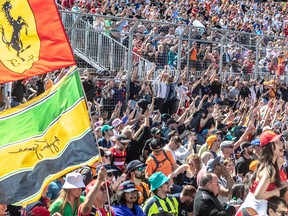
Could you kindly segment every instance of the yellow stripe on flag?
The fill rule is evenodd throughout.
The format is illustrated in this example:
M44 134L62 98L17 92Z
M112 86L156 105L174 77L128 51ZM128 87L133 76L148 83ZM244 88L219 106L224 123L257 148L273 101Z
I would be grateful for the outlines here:
M54 123L45 134L40 137L34 138L28 141L6 147L1 149L0 154L1 162L4 164L9 164L9 166L3 166L0 171L1 178L3 178L4 174L8 174L12 172L16 172L18 170L32 169L43 159L57 158L69 144L69 140L70 140L83 134L86 130L90 128L90 125L87 113L86 112L86 105L84 99L72 109L61 116L59 120ZM11 163L11 157L13 154L13 163Z

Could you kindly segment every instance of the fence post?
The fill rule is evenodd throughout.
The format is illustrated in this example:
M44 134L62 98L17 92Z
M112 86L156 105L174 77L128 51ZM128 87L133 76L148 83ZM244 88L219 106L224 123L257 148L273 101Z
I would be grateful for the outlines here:
M76 47L77 35L76 29L76 25L81 18L83 13L81 10L81 13L79 13L76 19L72 25L71 38L71 45L73 52Z
M189 51L191 46L191 40L190 42L191 38L191 28L188 28L189 33L188 34L188 45L187 60L186 59L187 72L186 77L189 77L189 67L190 53Z
M256 60L255 64L254 75L254 79L256 80L258 79L259 67L259 46L263 39L263 38L262 36L259 40L258 42L257 40L256 47L256 57L255 62Z
M181 61L182 47L182 35L183 31L179 36L178 42L177 61L177 68L176 66L177 71L181 70Z
M128 60L126 82L126 104L128 104L130 93L130 83L132 75L132 70L133 70L132 66L133 62L132 49L133 51L133 33L136 28L137 28L140 23L140 22L138 19L136 22L129 32L128 52L127 56Z
M85 34L84 48L84 52L87 56L88 52L87 54L88 47L89 35L89 23L88 22L86 23Z
M221 73L222 81L225 77L225 75L223 73L223 56L224 50L223 52L224 46L224 40L228 34L227 32L225 35L225 36L222 37L220 43L221 41L220 50L220 59L219 66L220 64L219 70L220 75Z

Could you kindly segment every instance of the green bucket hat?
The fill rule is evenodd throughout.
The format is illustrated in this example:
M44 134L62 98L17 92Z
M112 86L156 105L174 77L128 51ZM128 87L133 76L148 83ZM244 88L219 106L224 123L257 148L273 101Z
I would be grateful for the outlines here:
M149 180L151 187L151 189L152 191L160 187L165 183L171 179L166 176L161 172L155 172L157 173L153 173L150 177Z

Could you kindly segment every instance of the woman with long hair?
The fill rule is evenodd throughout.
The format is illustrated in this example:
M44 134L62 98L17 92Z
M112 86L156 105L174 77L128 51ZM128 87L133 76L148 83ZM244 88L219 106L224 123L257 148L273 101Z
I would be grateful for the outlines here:
M196 154L190 154L186 159L186 164L184 164L178 167L175 171L171 173L170 178L174 178L177 177L177 184L180 185L191 185L195 187L196 189L198 188L197 183L197 175L201 169L202 168L202 164L200 159L198 155Z
M284 152L284 145L281 139L282 135L274 133L273 131L264 131L260 137L260 143L261 149L259 158L259 162L257 168L253 174L251 178L250 191L245 201L241 207L241 209L245 207L251 207L255 209L260 215L267 215L267 200L273 196L279 196L281 187L282 187L280 177L279 170L277 162L277 158L283 156Z
M82 175L79 173L70 173L66 175L66 179L59 196L52 204L49 209L50 213L51 216L55 213L59 213L63 216L77 216L77 213L79 205L84 201L85 197L81 196L80 195L82 191L82 188L85 188L85 184L84 184Z
M130 181L125 181L120 185L119 190L116 195L116 199L112 207L113 210L117 216L145 216L144 212L142 210L137 204L139 196L139 192L138 191L135 187L134 183Z

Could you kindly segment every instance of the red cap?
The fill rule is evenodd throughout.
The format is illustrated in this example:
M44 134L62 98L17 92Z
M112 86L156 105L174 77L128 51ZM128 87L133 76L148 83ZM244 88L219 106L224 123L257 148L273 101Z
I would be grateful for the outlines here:
M44 207L42 206L38 206L34 208L33 208L31 212L31 215L34 216L50 216L50 212Z
M269 143L273 142L279 139L281 139L279 138L283 135L281 134L276 134L275 132L271 131L264 131L260 136L260 147L263 147Z
M257 216L258 214L256 210L250 207L245 207L247 208L244 208L237 212L235 216Z

